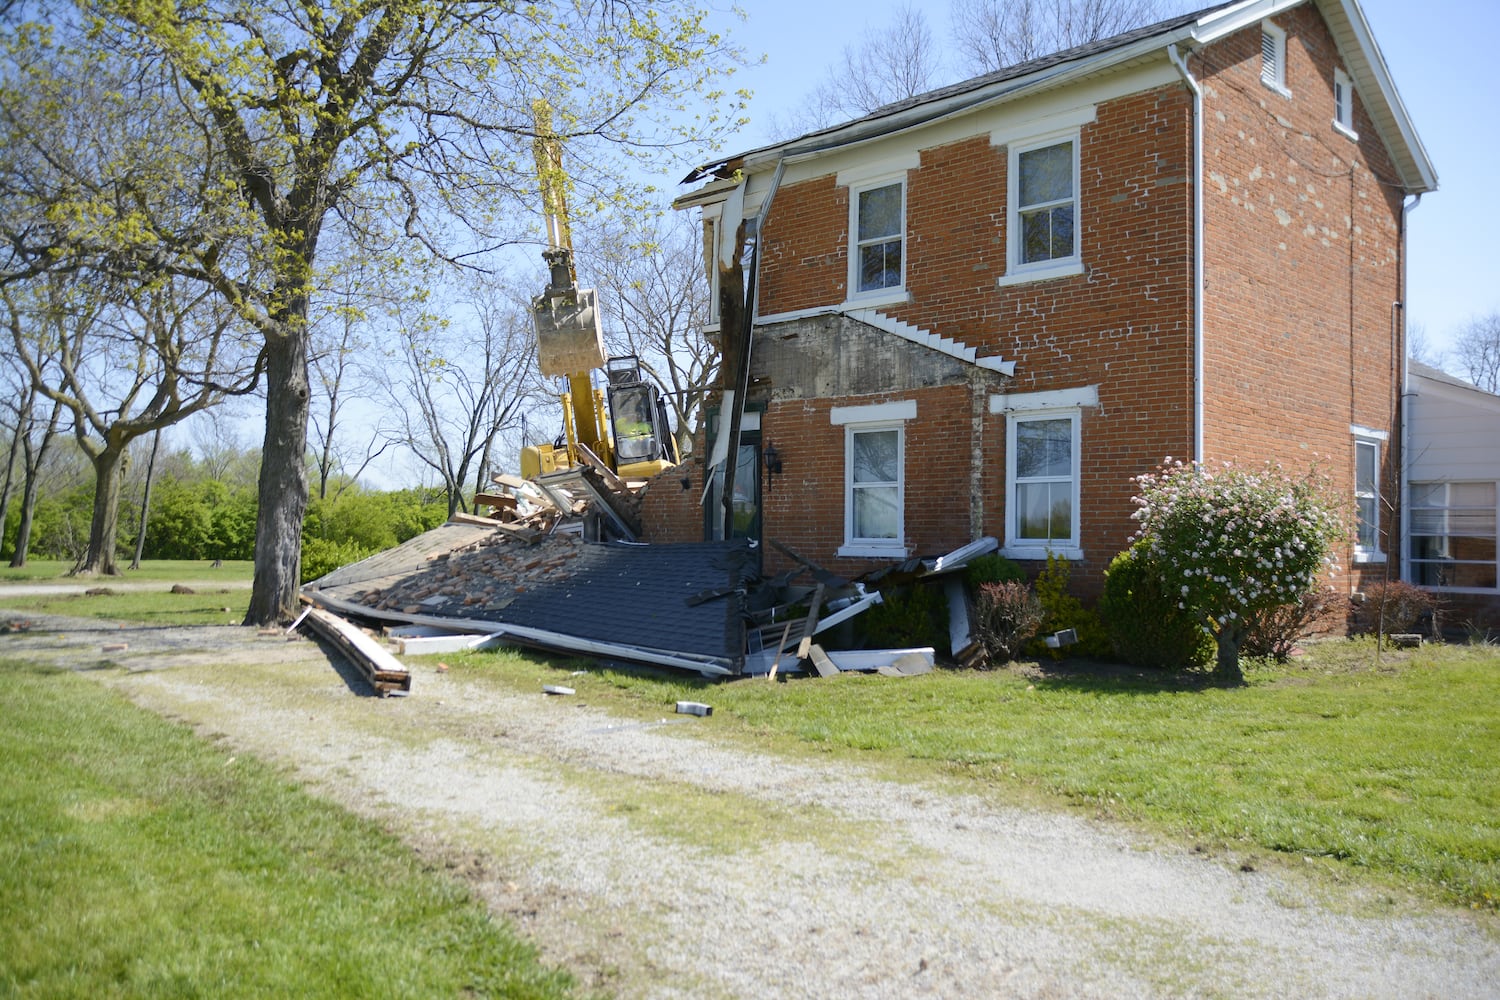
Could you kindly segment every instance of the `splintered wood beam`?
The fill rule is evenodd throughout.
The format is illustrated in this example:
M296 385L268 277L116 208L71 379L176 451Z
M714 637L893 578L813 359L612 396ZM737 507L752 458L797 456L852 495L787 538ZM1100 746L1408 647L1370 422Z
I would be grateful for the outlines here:
M617 492L630 492L629 484L615 473L601 458L585 445L580 442L577 447L582 458L604 481L611 489Z
M333 644L382 696L409 693L411 680L409 671L377 641L350 622L332 613L316 607L310 607L301 622Z

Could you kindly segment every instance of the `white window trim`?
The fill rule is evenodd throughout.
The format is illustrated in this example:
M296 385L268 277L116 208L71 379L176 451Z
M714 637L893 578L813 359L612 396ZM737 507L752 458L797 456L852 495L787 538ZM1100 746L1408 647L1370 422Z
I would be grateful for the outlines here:
M1357 142L1359 137L1353 126L1353 101L1354 95L1353 86L1347 74L1339 69L1334 69L1335 115L1332 123L1335 130ZM1341 89L1344 96L1341 104L1337 97Z
M1081 154L1081 128L1072 127L1043 134L1033 135L1021 141L1013 141L1008 144L1006 219L1007 241L1006 253L1007 273L997 279L997 287L1078 275L1083 273L1082 251ZM1070 257L1031 263L1021 263L1021 235L1019 193L1019 157L1023 153L1063 143L1072 142L1072 191L1074 208L1073 253Z
M1262 21L1261 26L1262 35L1261 66L1260 77L1263 85L1289 99L1292 95L1286 81L1287 63L1287 38L1285 30L1269 21ZM1264 47L1266 35L1272 38L1275 56L1274 72L1271 76L1267 75L1264 63Z
M849 273L844 301L864 307L910 300L906 288L906 262L910 260L909 250L910 236L906 224L906 174L900 172L849 186ZM890 186L895 183L901 190L901 277L896 284L859 292L859 195L868 191Z
M1354 495L1357 501L1361 496L1358 488L1359 464L1359 448L1364 447L1374 448L1375 457L1374 468L1375 479L1374 506L1373 547L1360 546L1356 540L1353 559L1356 564L1380 564L1386 562L1388 556L1380 549L1381 529L1381 444L1389 438L1385 432L1355 426L1350 429L1354 434L1355 455L1354 470Z
M905 420L889 420L877 422L851 422L845 424L844 521L844 543L836 552L841 557L880 558L901 559L908 555L905 542L904 492L905 488ZM856 434L891 430L897 431L896 489L898 516L896 537L891 539L861 538L854 535L853 443Z
M708 280L710 287L710 294L704 331L710 332L719 330L721 321L719 300L720 290L720 276L716 252L709 252L708 257ZM707 228L705 241L711 250L717 249L722 221L722 203L711 206L705 206L702 212L703 223Z
M1004 543L999 552L1007 558L1022 560L1045 560L1049 555L1068 560L1081 560L1085 557L1081 545L1081 452L1082 407L1045 405L1039 408L1023 409L1007 409L1006 436L1005 503ZM1017 505L1016 498L1016 430L1021 422L1040 420L1070 419L1072 432L1071 479L1072 536L1068 539L1040 541L1018 538L1016 528ZM996 413L995 400L1006 397L991 397L991 411Z

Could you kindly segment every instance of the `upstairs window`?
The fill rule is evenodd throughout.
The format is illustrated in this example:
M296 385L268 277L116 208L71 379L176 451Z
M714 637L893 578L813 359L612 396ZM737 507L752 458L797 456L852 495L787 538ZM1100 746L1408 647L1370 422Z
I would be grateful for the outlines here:
M1335 111L1334 124L1337 129L1352 138L1357 139L1357 134L1354 130L1352 85L1347 75L1341 70L1335 70L1333 84L1334 107Z
M1076 131L1064 137L1055 136L1023 145L1012 145L1009 156L1008 273L1003 282L1044 278L1081 271L1078 227L1079 205L1079 139Z
M898 182L853 191L854 216L852 229L856 236L853 260L852 286L856 294L901 288L904 283L903 260L904 230L904 183Z
M1269 22L1263 22L1261 44L1261 79L1265 85L1285 96L1291 96L1286 81L1286 35L1284 30Z

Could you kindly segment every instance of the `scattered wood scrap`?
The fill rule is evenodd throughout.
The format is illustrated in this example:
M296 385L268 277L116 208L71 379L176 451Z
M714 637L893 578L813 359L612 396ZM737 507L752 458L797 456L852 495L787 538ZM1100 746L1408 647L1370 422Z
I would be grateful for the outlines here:
M380 695L406 695L410 689L411 679L409 671L377 641L350 622L321 608L310 607L300 621L332 643L364 676Z

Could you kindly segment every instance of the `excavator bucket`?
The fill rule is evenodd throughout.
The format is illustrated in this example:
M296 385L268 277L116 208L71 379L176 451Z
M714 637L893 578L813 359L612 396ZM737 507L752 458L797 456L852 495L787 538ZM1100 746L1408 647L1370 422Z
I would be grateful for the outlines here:
M601 367L605 364L606 358L596 292L592 289L578 289L570 294L556 295L550 292L539 296L532 302L532 315L536 337L538 362L541 373L546 377L567 376Z

